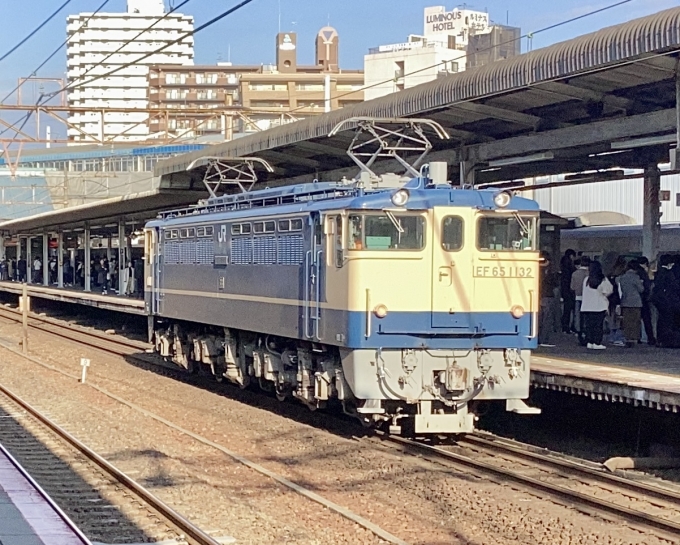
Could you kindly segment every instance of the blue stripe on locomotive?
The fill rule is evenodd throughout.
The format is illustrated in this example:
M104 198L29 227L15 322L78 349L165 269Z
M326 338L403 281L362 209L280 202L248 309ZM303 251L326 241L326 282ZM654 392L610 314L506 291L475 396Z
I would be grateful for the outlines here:
M312 214L332 210L380 210L394 207L390 199L393 189L362 194L358 191L348 196L298 202L274 206L221 210L219 200L191 214L165 217L148 223L147 227L164 229L206 225L214 226L214 255L227 257L230 265L215 265L161 264L162 291L166 291L161 316L304 339L303 306L294 303L304 299L305 265L259 264L239 265L231 263L232 236L229 227L220 243L217 236L222 225L257 219L275 220L282 216L304 218L310 223L302 230L305 251L311 248L312 234L310 227ZM322 339L325 343L354 348L382 347L417 348L501 348L505 347L534 348L537 340L530 339L531 315L516 320L506 312L457 314L458 322L466 327L432 328L432 311L412 312L392 312L382 321L371 314L371 336L366 338L366 313L327 309L321 309L323 330L328 338ZM497 191L452 190L447 185L445 189L413 189L404 210L423 210L438 206L457 206L481 209L496 209L493 198ZM247 193L249 199L292 195L343 187L336 184L308 184ZM514 196L508 208L516 210L538 210L537 202ZM294 304L285 305L274 302L248 301L248 297L284 299ZM321 303L325 302L325 265L322 261L321 272ZM224 289L217 288L220 275L225 277ZM193 296L181 295L182 290L192 292ZM233 297L229 300L218 298L220 294ZM226 203L233 203L234 198L227 198Z

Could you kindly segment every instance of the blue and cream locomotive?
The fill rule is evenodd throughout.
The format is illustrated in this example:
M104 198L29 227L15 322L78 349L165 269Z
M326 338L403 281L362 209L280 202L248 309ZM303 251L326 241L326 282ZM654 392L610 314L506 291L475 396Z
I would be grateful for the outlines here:
M397 431L404 425L416 433L464 433L473 431L475 415L469 409L471 403L505 399L508 411L534 412L522 402L529 395L530 351L537 343L539 255L537 251L538 204L502 191L458 189L420 176L402 186L365 188L359 182L315 183L246 192L209 199L194 207L165 213L146 225L146 289L151 332L159 354L183 367L210 369L219 379L225 378L244 387L255 382L283 399L293 397L316 409L335 399L366 424L385 424Z

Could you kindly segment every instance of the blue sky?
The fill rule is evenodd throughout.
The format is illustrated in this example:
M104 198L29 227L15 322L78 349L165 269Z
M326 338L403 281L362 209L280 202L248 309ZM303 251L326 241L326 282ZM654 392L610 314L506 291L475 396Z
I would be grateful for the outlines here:
M343 68L361 68L364 55L369 48L380 44L404 41L409 33L422 33L422 8L432 5L445 4L449 10L458 4L425 0L255 0L251 4L196 36L196 63L208 64L229 58L235 63L260 64L274 61L274 36L278 30L280 2L282 30L298 32L299 63L313 63L314 41L318 29L329 23L338 29L341 41L340 62ZM521 27L523 33L534 31L608 5L615 1L585 0L564 0L555 3L544 0L471 0L467 8L489 12L492 20ZM0 91L8 92L16 83L17 78L27 75L65 38L65 18L70 13L93 11L102 0L72 0L65 10L26 44L0 64ZM679 5L680 0L633 0L628 4L538 35L532 40L534 49L628 20ZM0 54L8 50L43 20L63 0L0 0L4 31L0 35ZM181 11L194 16L197 26L234 4L238 0L191 0ZM42 77L63 77L65 70L65 53L61 52L38 75ZM110 0L106 12L125 11L125 0ZM36 85L27 85L24 101L34 99Z

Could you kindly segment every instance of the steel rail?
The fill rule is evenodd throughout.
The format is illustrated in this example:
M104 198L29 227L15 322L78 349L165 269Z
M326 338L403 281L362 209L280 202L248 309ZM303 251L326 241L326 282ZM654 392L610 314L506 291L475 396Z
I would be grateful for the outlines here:
M677 503L680 510L680 493L620 476L603 469L596 469L575 461L559 458L549 454L544 454L530 450L519 445L514 445L485 437L478 433L466 437L457 443L463 447L467 444L487 449L495 450L528 460L551 466L557 469L571 473L583 475L606 484L628 489L633 492L643 491L650 496L672 503Z
M428 460L441 463L442 459L457 465L474 470L482 474L486 474L522 485L532 490L537 490L558 500L571 507L577 506L582 510L586 509L590 514L611 515L646 528L651 528L662 533L666 537L671 536L676 540L680 534L680 523L675 522L622 506L557 485L546 482L485 462L455 453L414 440L383 434L384 439L400 447L407 452L416 453Z
M58 320L38 315L30 311L29 316L29 325L35 329L60 336L64 336L95 348L120 355L122 355L96 341L101 341L134 350L143 351L150 349L151 344L129 339L115 337L96 331L87 330L79 326L73 326L63 323ZM0 306L0 318L5 317L12 320L21 321L21 314L18 310ZM92 341L61 334L51 328L57 328L61 330L77 336L91 337L96 340ZM46 326L39 325L30 322L37 322Z
M197 527L162 501L73 436L8 389L0 384L0 391L32 416L110 475L118 482L122 484L151 506L180 530L200 545L221 545L217 541Z
M35 480L7 449L0 443L0 455L6 457L19 473L27 480L31 487L35 489L38 493L66 525L77 537L84 545L92 545L91 542L71 519L57 504L52 498Z

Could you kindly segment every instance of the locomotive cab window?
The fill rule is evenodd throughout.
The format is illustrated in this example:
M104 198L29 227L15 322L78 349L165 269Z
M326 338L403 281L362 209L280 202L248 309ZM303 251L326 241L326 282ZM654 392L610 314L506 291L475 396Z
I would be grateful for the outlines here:
M447 216L442 220L441 233L441 244L444 250L449 251L455 251L460 250L463 246L464 225L462 217L456 216Z
M517 213L499 214L480 217L478 224L478 249L485 251L536 251L536 232L537 220L536 216Z
M375 214L354 214L349 216L349 250L370 250L374 251L397 250L419 250L423 248L425 243L425 220L422 216L416 215L395 214L388 211Z

